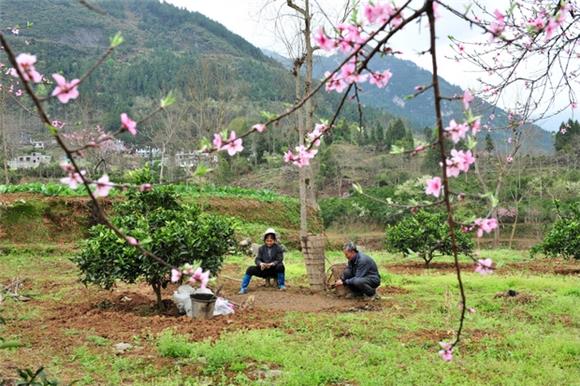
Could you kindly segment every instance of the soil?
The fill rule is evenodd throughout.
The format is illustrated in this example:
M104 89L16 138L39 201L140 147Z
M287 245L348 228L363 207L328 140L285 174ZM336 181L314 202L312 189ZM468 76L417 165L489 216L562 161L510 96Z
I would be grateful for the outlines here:
M496 269L494 273L499 275L506 274L511 274L517 271L524 272L532 272L536 274L576 275L580 275L580 263L574 261L558 259L549 259L544 260L531 260L526 262L510 263ZM428 272L447 273L455 272L455 265L451 262L431 262L427 267L422 261L409 261L409 262L386 264L384 266L386 272L400 274L410 274L421 275ZM474 271L474 263L460 263L460 267L462 271Z

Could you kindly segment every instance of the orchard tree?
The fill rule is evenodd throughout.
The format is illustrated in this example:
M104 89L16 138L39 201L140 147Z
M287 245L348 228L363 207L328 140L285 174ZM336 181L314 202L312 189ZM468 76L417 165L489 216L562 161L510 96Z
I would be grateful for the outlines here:
M218 216L205 214L196 206L178 203L178 197L168 188L159 187L148 191L127 193L127 200L114 206L115 215L111 219L112 223L124 232L129 232L141 240L141 245L151 251L166 262L175 266L183 266L188 263L197 262L203 270L210 271L213 276L220 271L224 256L235 244L233 228L229 221ZM118 282L134 283L141 278L151 286L156 296L158 308L162 307L161 291L171 280L171 276L158 261L152 260L136 249L121 240L111 229L104 225L97 225L92 228L79 256L73 259L78 266L82 275L81 281L86 284L96 284L108 290Z

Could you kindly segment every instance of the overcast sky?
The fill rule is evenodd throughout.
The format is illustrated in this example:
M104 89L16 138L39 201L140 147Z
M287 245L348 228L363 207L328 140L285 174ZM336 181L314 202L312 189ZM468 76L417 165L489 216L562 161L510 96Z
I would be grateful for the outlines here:
M287 50L276 32L275 19L279 11L287 12L286 1L280 0L165 0L165 2L193 11L197 11L222 24L231 31L239 35L257 47L271 50L283 55L288 56ZM475 29L471 29L466 23L460 22L452 15L444 11L440 20L437 24L439 71L441 76L450 82L463 88L478 87L477 77L482 74L475 73L473 68L463 61L459 62L445 57L454 57L453 51L450 46L447 36L451 35L465 41L474 40L481 37L481 32ZM416 54L428 47L428 32L424 25L416 25L408 27L393 43L394 47L402 51L401 58L411 60L430 71L430 59L428 55L420 56ZM330 19L335 23L340 17L344 2L343 0L311 0L314 8L317 4L323 8ZM495 9L508 9L510 0L485 0L484 4L491 12ZM560 121L571 116L569 110L557 118L541 123L544 128L555 130ZM460 9L471 1L465 0L451 0L447 2ZM322 15L318 15L318 20L313 24L317 25L325 20Z

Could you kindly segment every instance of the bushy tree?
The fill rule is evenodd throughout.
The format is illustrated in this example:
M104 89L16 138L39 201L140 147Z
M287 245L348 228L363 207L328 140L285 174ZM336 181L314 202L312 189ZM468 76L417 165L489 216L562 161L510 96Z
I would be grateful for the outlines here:
M452 244L448 226L445 220L446 214L442 212L431 213L425 210L419 210L416 214L407 216L396 224L386 228L386 236L387 248L394 252L401 252L406 257L410 254L415 253L423 259L427 266L435 256L436 252L442 255L452 255ZM463 232L456 226L455 231L456 240L459 252L470 255L473 248L473 242L469 234Z
M233 244L234 232L229 220L218 216L205 214L197 206L180 204L174 192L166 188L160 188L147 192L128 193L127 201L117 205L112 222L125 233L139 240L142 246L173 266L180 266L186 263L198 262L204 270L209 270L215 275L221 268L224 255ZM141 252L121 239L110 229L103 225L97 225L92 227L80 255L74 259L82 274L81 281L86 284L95 284L107 289L113 287L117 281L132 283L142 279L152 286L157 298L158 305L161 306L161 288L166 286L170 280L169 269Z
M531 249L532 257L538 253L543 253L548 256L555 257L573 258L580 261L580 203L576 202L570 206L568 214L562 214L560 210L558 202L555 202L559 217L554 223L551 230L547 234L542 242Z
M564 153L572 154L576 153L580 153L580 123L576 120L569 119L568 122L563 122L560 126L558 132L556 133L554 146L556 151L561 154Z

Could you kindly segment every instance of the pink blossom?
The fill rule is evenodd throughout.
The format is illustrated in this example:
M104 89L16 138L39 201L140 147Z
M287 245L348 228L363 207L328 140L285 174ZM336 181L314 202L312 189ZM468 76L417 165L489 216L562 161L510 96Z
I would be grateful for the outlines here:
M472 135L475 136L476 136L479 131L481 126L480 121L479 119L478 119L471 123Z
M476 309L472 307L468 307L467 310L469 313L474 314L476 313Z
M511 144L513 140L512 137L508 137L507 142L509 144Z
M466 89L464 92L463 98L462 98L464 109L464 110L468 110L471 102L474 100L474 96L471 93L469 89Z
M17 28L12 28L11 32L13 33L11 34L18 35L19 35L20 30Z
M120 116L121 122L121 126L123 130L127 130L128 131L134 136L138 133L136 127L137 123L131 119L130 119L126 113L122 113Z
M491 23L490 28L491 34L492 32L492 37L496 37L502 34L505 29L505 15L500 11L496 9L494 12L495 20Z
M42 75L38 72L36 70L34 66L36 62L36 56L30 54L22 53L16 57L16 63L18 68L22 74L24 82L27 82L31 80L35 83L40 83L42 80ZM18 77L18 72L13 68L8 71L11 76Z
M58 129L63 128L65 124L65 123L59 120L53 120L51 123L52 126Z
M110 183L108 175L105 174L97 180L96 185L95 195L98 197L104 197L108 196L110 190L112 189L113 185L114 184Z
M315 33L313 38L314 38L315 43L322 49L326 51L330 51L336 48L336 44L335 40L326 35L325 31L324 31L323 27L320 27Z
M267 128L266 125L262 124L256 124L252 126L252 129L260 133L264 132L266 129Z
M474 221L474 228L477 229L476 234L477 232L477 237L482 237L484 233L489 233L493 230L497 228L498 226L497 220L494 218L488 218L490 219L484 218L479 218Z
M560 133L562 134L566 134L567 130L565 127L563 127L560 129Z
M317 151L317 150L313 149L311 150L307 150L303 145L299 145L301 146L296 147L297 155L294 160L294 164L300 167L302 167L306 166L310 164L310 160L316 155Z
M206 288L209 281L210 271L206 271L201 275L200 282L200 288Z
M479 259L476 264L476 266L474 270L474 272L480 273L481 275L485 275L493 273L493 263L492 259L488 258L486 259Z
M129 236L127 236L127 240L129 244L133 246L137 246L139 244L138 240L133 237Z
M320 138L328 129L328 127L324 124L317 124L316 123L315 128L312 132L306 134L308 138L311 142L315 141L314 142L315 147L320 145Z
M19 97L23 95L23 91L20 89L16 91L15 94L16 97Z
M451 159L448 158L446 161L447 175L451 177L456 177L462 172L468 172L470 165L475 162L475 158L470 150L466 151L453 149L451 151Z
M325 86L326 91L333 91L333 90L339 93L343 92L346 88L349 85L335 73L331 78L328 79ZM325 74L325 78L328 78L331 74L330 72L326 72Z
M235 132L231 130L230 136L228 139L228 143L224 145L221 149L222 150L227 150L228 154L231 156L235 155L237 153L242 151L243 149L242 143L242 139L237 137Z
M360 27L352 24L340 24L337 28L342 37L342 41L347 42L349 50L357 45L365 42L365 40L362 36ZM345 51L343 48L343 52L349 52Z
M442 187L442 182L440 177L435 177L427 181L426 186L425 193L428 195L432 195L438 198L440 195Z
M388 69L382 72L375 72L371 73L369 81L369 83L376 85L378 88L382 88L386 86L391 78L392 74Z
M545 21L543 17L542 16L538 16L534 19L530 19L528 22L528 27L535 30L536 32L541 30L543 29L545 25Z
M439 19L441 16L440 12L439 11L439 4L437 2L433 2L432 7L433 12L434 16L435 19Z
M364 82L368 76L357 73L356 64L356 59L353 59L343 65L340 70L340 78L348 84L359 82Z
M214 135L213 144L217 151L218 149L218 151L222 150L223 144L222 137L220 134L216 133Z
M193 285L197 282L199 282L201 288L206 288L208 281L209 281L210 271L207 271L203 272L201 267L199 267L193 273L189 281L189 283Z
M570 105L571 109L573 109L573 110L577 108L577 103L575 102L571 102Z
M171 272L171 282L174 283L178 282L179 281L181 277L181 273L180 271L176 269L172 269Z
M53 74L52 77L57 82L57 87L52 91L52 96L57 96L60 102L64 104L68 103L72 99L76 99L79 95L77 87L79 83L79 79L75 79L68 83L63 76L59 74Z
M60 179L60 182L67 185L72 189L74 190L78 188L79 184L83 183L82 175L83 177L86 173L86 171L82 170L80 174L77 172L69 172L69 176ZM71 164L72 171L74 169Z
M557 29L559 26L559 25L556 20L550 19L548 23L545 28L546 37L545 38L546 41L550 40L554 33Z
M463 54L465 50L465 48L463 44L461 43L458 44L458 49L461 55L462 54Z
M284 155L284 157L283 158L285 163L289 163L293 161L294 161L294 155L291 150L288 150Z
M295 148L297 153L295 154L289 150L284 156L284 161L287 163L291 162L295 165L299 167L303 167L309 165L312 158L317 154L318 150L314 149L308 150L305 146L301 145Z
M452 140L454 143L458 143L462 138L464 138L466 133L468 132L469 128L467 125L463 124L458 124L454 121L456 120L451 120L448 127L444 128L444 132L445 130L449 136L450 135Z
M377 22L383 24L395 13L393 7L389 3L373 5L369 3L365 5L363 10L363 14L370 24Z
M140 185L139 190L142 192L148 192L152 190L152 185L149 183L145 183Z
M510 155L509 154L506 158L506 162L509 163L513 162L513 157Z
M442 349L438 353L441 358L446 362L448 362L452 361L453 357L453 348L450 343L443 342L439 342L439 346L440 345Z

